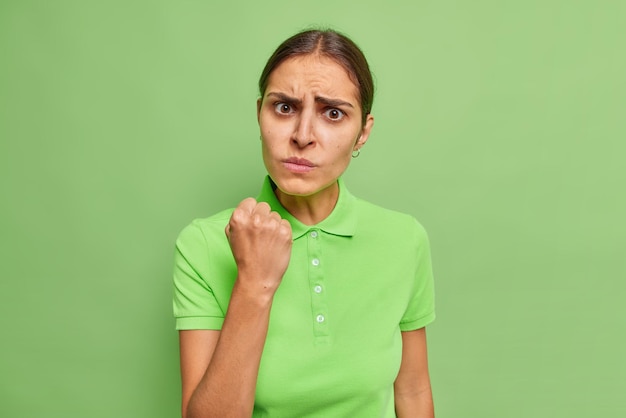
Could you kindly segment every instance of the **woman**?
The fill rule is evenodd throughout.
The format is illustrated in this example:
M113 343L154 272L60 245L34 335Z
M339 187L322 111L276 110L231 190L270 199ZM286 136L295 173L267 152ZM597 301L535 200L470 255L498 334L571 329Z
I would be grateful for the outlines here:
M288 39L272 54L261 76L257 113L261 136L263 158L268 174L258 199L246 198L235 208L192 223L182 231L177 242L174 307L180 338L183 417L433 417L433 405L427 366L425 326L434 319L433 289L428 242L423 228L409 216L386 210L351 196L340 177L368 139L374 120L370 113L373 97L373 82L365 56L350 39L333 31L304 31Z

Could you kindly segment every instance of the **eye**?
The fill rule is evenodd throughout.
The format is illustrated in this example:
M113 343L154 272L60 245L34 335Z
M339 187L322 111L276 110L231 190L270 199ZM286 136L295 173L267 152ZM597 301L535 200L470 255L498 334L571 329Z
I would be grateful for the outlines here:
M276 113L280 114L284 114L284 115L293 113L294 111L293 107L289 104L283 102L279 102L274 104L274 108L276 112Z
M346 114L342 111L338 109L334 108L328 108L324 113L325 116L329 119L334 121L338 121L342 119L345 115Z

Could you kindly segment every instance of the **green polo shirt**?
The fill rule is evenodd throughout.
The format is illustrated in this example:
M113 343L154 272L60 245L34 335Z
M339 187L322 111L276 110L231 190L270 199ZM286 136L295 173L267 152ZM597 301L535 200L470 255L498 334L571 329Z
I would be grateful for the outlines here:
M253 417L330 417L395 418L393 387L401 362L401 331L417 330L434 320L434 296L429 244L424 228L412 217L376 206L352 196L339 179L340 191L338 201L332 213L318 225L308 226L296 220L277 200L268 176L257 200L266 202L292 225L293 237L292 253L289 265L273 301L267 337L260 365ZM208 218L195 220L182 231L177 241L174 277L174 311L177 329L221 329L237 271L224 231L233 209L229 209Z

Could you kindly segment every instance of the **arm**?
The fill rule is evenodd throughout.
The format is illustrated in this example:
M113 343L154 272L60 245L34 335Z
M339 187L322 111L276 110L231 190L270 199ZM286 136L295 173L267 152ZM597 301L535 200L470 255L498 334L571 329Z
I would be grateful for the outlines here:
M398 418L434 418L434 409L428 368L426 336L425 327L412 331L402 332L402 359L399 373L394 384L395 407Z
M275 213L271 213L268 205L264 203L257 204L253 199L246 199L235 210L225 231L238 269L238 274L221 331L199 330L180 332L182 392L182 412L184 418L233 417L250 417L252 413L259 365L269 323L269 315L274 294L288 265L291 251L291 230L289 224Z
M182 392L182 417L187 417L187 406L194 391L200 382L210 362L221 331L213 330L181 330L179 334L180 357Z
M263 305L258 303L254 297L249 297L238 289L234 289L229 308L221 331L202 330L180 331L182 389L183 393L183 418L205 417L248 417L252 415L257 375L268 326L270 301Z

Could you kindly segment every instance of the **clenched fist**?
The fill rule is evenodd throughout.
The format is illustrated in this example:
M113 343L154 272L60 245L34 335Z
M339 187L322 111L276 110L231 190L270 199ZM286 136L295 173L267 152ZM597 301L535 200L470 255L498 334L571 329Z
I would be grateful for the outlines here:
M257 203L254 198L247 198L236 207L225 230L238 270L238 280L243 281L246 286L251 286L252 289L273 292L277 289L288 266L291 254L292 240L292 233L290 224L277 213L271 211L270 206L264 202Z

